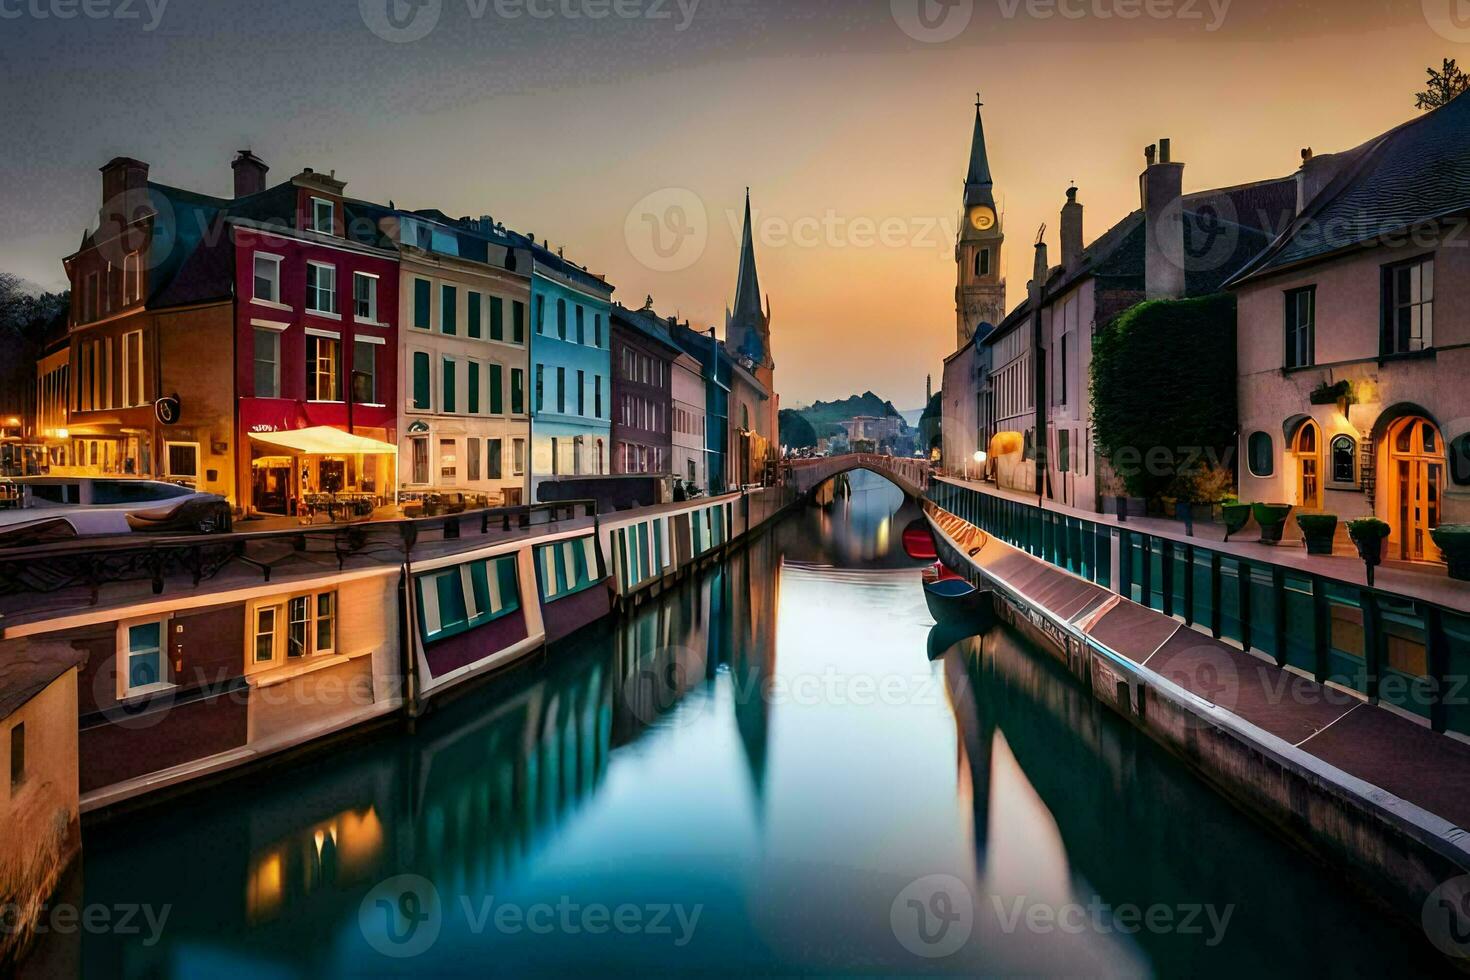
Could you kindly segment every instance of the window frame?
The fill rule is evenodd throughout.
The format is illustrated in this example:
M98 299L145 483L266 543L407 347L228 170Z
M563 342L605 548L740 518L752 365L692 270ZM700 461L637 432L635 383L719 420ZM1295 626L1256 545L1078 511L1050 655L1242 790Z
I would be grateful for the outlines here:
M1287 371L1315 366L1315 338L1316 284L1284 290L1283 353L1283 366ZM1303 298L1307 299L1309 305L1307 321L1303 324L1298 318L1299 302ZM1303 341L1305 346L1304 354L1302 350Z
M317 316L340 319L337 278L337 266L333 263L310 259L306 263L306 272L304 300L304 311ZM319 280L313 285L313 270L319 272L326 271L330 273L330 288L324 290ZM311 304L320 300L324 293L328 298L332 307L325 309Z
M281 335L285 326L267 326L257 322L252 322L252 386L253 398L281 398ZM257 371L261 362L260 353L260 339L263 334L271 336L274 349L274 356L272 360L273 378L273 394L262 394L259 388Z
M278 309L291 309L282 299L282 268L284 256L274 253L254 251L252 263L252 286L251 301L256 304ZM263 259L274 266L274 276L272 282L274 295L266 298L255 293L258 279L257 264Z
M330 199L313 196L309 196L310 230L319 233L336 237L335 217L336 213L336 202ZM323 230L320 220L321 216L320 210L323 206L326 210L327 227Z
M343 347L341 335L330 331L316 330L309 328L305 331L304 350L309 382L306 392L308 402L323 404L343 404L342 377L342 351ZM336 345L336 354L330 375L325 375L322 370L320 344L325 341ZM320 385L322 377L331 376L332 384L331 394L337 397L322 398Z
M359 270L353 270L353 321L374 325L381 325L378 315L378 285L380 277L376 274ZM357 291L359 282L366 282L370 287L368 295L368 310L365 315L359 313Z
M1415 257L1386 264L1381 267L1381 305L1380 360L1402 357L1429 356L1434 352L1435 252L1429 252ZM1413 309L1417 307L1421 314L1421 346L1417 348L1407 347L1398 350L1397 323L1399 309ZM1399 303L1397 293L1397 274L1407 269L1418 269L1421 297L1418 303ZM1423 299L1423 269L1429 267L1429 298ZM1423 328L1423 312L1426 308L1429 314L1429 325L1427 331Z
M383 407L385 404L380 396L378 383L379 379L379 363L378 348L386 346L386 339L374 336L354 335L353 340L353 360L349 380L347 395L356 404L371 407ZM368 348L372 350L371 392L368 401L357 401L351 380L363 372L358 371L358 356L361 348Z
M1246 456L1247 469L1251 476L1261 479L1271 478L1275 476L1276 454L1273 435L1265 430L1257 430L1247 435ZM1258 471L1252 447L1258 436L1266 439L1269 450L1267 464L1265 472Z
M115 675L115 687L116 699L121 702L148 696L177 688L177 684L170 679L169 639L171 619L169 614L130 618L118 621L116 626ZM133 628L156 624L159 628L159 645L156 651L158 658L158 681L135 686L131 684L131 661L134 654L131 646L130 633Z
M201 459L201 445L198 441L180 440L163 440L163 457L162 461L166 479L191 479L196 481L200 479ZM194 453L195 473L191 474L175 473L172 468L171 449L175 447L191 447Z
M1326 471L1324 485L1330 489L1357 489L1360 483L1360 452L1359 441L1349 433L1339 432L1328 437L1325 452L1325 467ZM1337 462L1336 456L1338 444L1345 440L1351 445L1351 464L1352 472L1349 480L1338 479Z
M415 618L419 640L426 646L451 637L465 633L520 611L523 605L518 564L515 555L498 555L449 565L414 574L413 591ZM439 580L451 582L457 589L465 614L464 620L446 625L440 617ZM488 608L481 611L475 589L474 566L483 568ZM434 614L430 616L427 596L431 591L434 598L433 606ZM501 600L499 610L492 608L497 594ZM430 630L430 619L437 620L437 628Z
M341 647L341 613L340 590L336 587L327 589L311 589L261 597L247 603L244 629L245 671L246 677L318 662L337 656ZM307 651L300 656L290 657L291 604L298 599L306 600L305 632ZM257 659L258 648L260 613L269 609L273 614L271 657L267 660ZM322 616L320 603L322 598L329 598L331 607L327 616L330 626L330 643L322 647L320 631Z

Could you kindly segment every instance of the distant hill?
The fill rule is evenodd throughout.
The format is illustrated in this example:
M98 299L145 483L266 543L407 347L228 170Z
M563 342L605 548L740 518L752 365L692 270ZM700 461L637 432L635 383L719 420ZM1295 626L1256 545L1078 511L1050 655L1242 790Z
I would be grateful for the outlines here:
M819 436L828 436L840 431L839 422L859 416L880 417L898 417L906 428L908 423L892 403L881 398L870 390L844 399L828 402L818 401L800 412L812 425Z

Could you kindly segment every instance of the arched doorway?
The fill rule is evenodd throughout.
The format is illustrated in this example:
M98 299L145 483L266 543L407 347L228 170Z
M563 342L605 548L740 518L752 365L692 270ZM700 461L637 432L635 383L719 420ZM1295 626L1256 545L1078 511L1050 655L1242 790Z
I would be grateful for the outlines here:
M1312 420L1306 420L1299 428L1293 440L1293 449L1297 463L1297 507L1306 510L1320 510L1322 506L1321 432L1318 424Z
M1438 525L1441 507L1441 497L1446 478L1446 454L1441 435L1434 423L1421 416L1408 416L1395 421L1388 429L1386 442L1387 464L1386 471L1388 518L1393 530L1391 556L1410 561L1439 561L1439 553L1430 536L1430 531Z

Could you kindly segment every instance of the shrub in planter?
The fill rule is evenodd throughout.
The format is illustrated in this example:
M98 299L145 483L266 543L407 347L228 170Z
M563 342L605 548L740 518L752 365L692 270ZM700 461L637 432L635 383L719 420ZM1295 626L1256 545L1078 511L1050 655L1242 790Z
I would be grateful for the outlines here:
M1282 504L1254 503L1252 507L1252 515L1261 529L1260 541L1264 544L1274 545L1279 543L1288 517L1293 509L1291 505Z
M1338 521L1337 515L1328 514L1303 514L1297 516L1297 522L1302 532L1308 554L1313 555L1331 555Z
M1391 532L1390 525L1377 518L1370 517L1354 520L1348 523L1349 534L1366 566L1368 585L1373 585L1376 566L1382 563L1386 551L1388 538Z
M1432 538L1443 554L1448 564L1448 570L1451 577L1458 580L1470 581L1470 524L1442 525L1431 532Z
M1228 541L1231 535L1240 531L1249 523L1252 513L1252 505L1235 500L1228 500L1221 505L1221 515L1226 531L1225 540Z

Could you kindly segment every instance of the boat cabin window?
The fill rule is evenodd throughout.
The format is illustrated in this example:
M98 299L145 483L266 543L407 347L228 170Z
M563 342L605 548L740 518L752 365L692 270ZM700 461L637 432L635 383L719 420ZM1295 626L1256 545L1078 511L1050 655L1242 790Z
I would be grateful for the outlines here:
M80 502L80 485L76 483L38 483L29 485L31 496L36 499L59 504L75 504Z
M189 488L151 481L105 480L96 480L92 486L92 504L119 504L157 501L189 496L192 492Z

